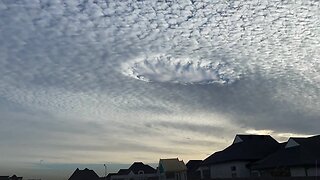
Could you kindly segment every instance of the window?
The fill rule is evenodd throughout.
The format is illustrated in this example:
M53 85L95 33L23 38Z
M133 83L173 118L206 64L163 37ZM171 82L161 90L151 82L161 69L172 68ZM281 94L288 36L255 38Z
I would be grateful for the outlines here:
M231 171L236 171L236 166L231 166Z

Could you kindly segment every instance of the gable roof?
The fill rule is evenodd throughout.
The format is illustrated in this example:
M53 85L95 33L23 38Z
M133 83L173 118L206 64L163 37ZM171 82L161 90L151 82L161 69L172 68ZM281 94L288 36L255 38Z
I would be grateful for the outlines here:
M23 178L24 177L19 177L15 175L14 175L10 177L9 176L9 180L22 180Z
M128 169L119 169L119 170L116 175L128 175L131 171Z
M135 162L129 167L129 171L130 169L134 174L138 174L140 172L138 171L143 171L145 175L146 174L152 174L156 173L156 170L150 166L142 163L143 162Z
M261 159L271 153L275 151L279 148L279 143L269 135L237 135L232 145L231 145L222 151L215 152L215 153L206 158L202 164L204 165L215 164L233 161L255 161Z
M8 176L0 176L0 180L22 180L23 178L24 177L19 177L15 175L11 176L12 177Z
M83 170L79 170L78 167L70 177L69 180L98 180L99 178L99 176L92 170L90 170L86 168Z
M263 159L252 164L251 167L253 169L265 169L279 167L301 166L302 165L311 166L315 165L316 161L320 162L320 135L316 135L318 136L314 136L306 138L291 138L285 143L283 143L282 147L277 151L264 158Z
M188 171L193 171L197 170L200 165L201 165L203 161L201 160L189 160L187 164L186 164Z
M170 159L160 159L159 164L159 168L160 172L175 172L186 171L187 169L187 168L183 161L181 161L177 158L174 158Z
M320 135L315 135L317 136L313 136L306 138L291 138L300 145L302 145L304 147L314 151L318 151L319 153L320 147Z
M150 166L142 163L143 162L135 162L127 169L120 169L117 173L111 174L110 175L110 176L119 175L127 175L131 173L132 172L134 174L139 174L140 171L143 171L144 174L155 174L156 172L156 170Z

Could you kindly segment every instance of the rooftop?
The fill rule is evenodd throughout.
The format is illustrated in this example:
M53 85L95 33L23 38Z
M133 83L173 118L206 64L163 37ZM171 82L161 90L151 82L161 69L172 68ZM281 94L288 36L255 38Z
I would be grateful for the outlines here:
M236 161L255 161L260 159L275 151L279 148L280 144L274 139L269 135L237 135L234 140L232 144L224 150L216 152L205 159L203 163L204 165L211 164L216 164L225 162Z

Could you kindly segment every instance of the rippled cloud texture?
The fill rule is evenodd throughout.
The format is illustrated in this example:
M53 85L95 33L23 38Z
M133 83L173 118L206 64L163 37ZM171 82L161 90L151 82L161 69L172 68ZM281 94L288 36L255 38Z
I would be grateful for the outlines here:
M39 162L52 164L75 163L130 163L134 161L157 162L159 158L178 157L184 159L203 159L214 151L222 149L229 144L236 133L269 133L279 140L286 140L287 136L317 134L320 126L320 2L313 0L280 1L276 0L242 1L235 0L163 1L64 0L0 0L0 119L1 165L2 173L10 173L19 167L24 172L37 167L33 164Z

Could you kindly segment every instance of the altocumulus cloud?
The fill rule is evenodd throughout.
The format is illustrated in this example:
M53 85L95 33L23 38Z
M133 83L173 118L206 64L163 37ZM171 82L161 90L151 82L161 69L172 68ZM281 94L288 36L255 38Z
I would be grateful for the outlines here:
M127 163L141 159L150 162L156 161L159 157L178 156L185 159L196 158L205 158L207 154L224 147L237 132L252 132L256 133L267 132L283 140L283 136L292 135L316 134L320 124L319 118L320 98L320 31L319 1L294 1L262 0L258 1L222 0L213 2L209 0L193 1L149 1L69 0L22 0L18 1L0 0L0 98L1 126L0 137L7 147L0 150L7 163L28 162L77 163L100 163L107 162Z

